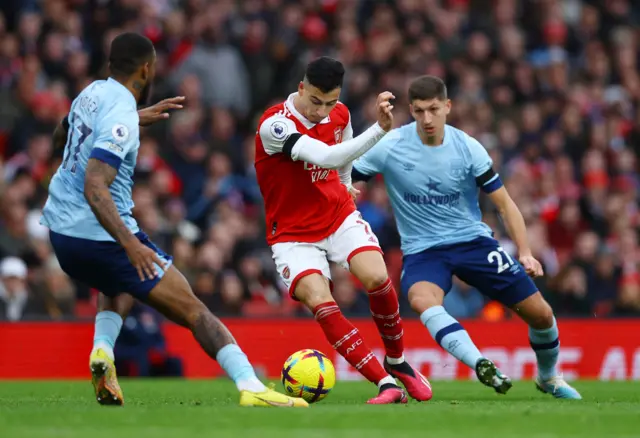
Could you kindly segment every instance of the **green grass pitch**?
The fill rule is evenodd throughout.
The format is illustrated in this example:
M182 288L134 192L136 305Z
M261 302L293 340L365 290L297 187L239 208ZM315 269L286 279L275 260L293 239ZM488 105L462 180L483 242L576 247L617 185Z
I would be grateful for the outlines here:
M531 382L516 382L508 396L499 396L477 382L434 382L434 399L429 402L390 406L368 406L363 403L375 393L375 388L366 383L339 382L328 398L308 409L279 409L241 408L237 406L237 394L231 382L219 380L192 381L178 380L122 380L126 403L123 408L98 406L94 400L90 382L0 382L0 436L6 438L56 437L65 438L100 438L261 437L364 437L473 437L508 438L593 437L640 437L640 382L575 382L585 399L580 402L560 401L536 392Z

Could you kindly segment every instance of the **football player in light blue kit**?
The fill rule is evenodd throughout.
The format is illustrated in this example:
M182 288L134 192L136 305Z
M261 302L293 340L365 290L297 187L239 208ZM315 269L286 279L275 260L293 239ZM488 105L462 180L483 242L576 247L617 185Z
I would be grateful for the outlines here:
M403 261L402 287L412 307L437 343L459 360L475 370L480 381L503 395L511 386L511 380L499 371L493 363L482 355L460 323L448 314L442 305L444 297L451 287L453 274L488 296L513 309L529 326L529 340L537 358L538 369L537 388L558 398L581 399L580 394L565 382L556 367L559 354L559 335L553 311L530 278L544 275L541 265L531 254L522 215L493 169L491 158L479 142L465 133L445 123L451 105L444 82L435 76L424 76L412 81L409 90L410 109L415 121L391 132L367 153L354 163L352 177L354 181L368 179L377 174L383 174L402 241ZM491 229L483 223L478 201L478 189L483 190L498 209L510 235L518 248L519 260L512 258L493 237Z
M42 223L50 228L51 244L62 267L68 275L101 291L101 298L95 327L94 346L90 356L90 367L97 399L100 404L123 404L124 400L117 378L114 364L113 347L133 300L127 294L149 304L175 322L189 329L207 354L218 362L236 384L242 406L307 407L307 403L300 399L294 399L269 389L256 377L253 367L228 330L193 293L185 278L172 264L172 258L155 246L138 226L131 212L133 178L139 146L139 125L167 117L163 109L181 107L177 102L182 98L170 99L141 112L145 118L141 120L136 107L147 100L155 71L155 51L150 39L135 33L124 33L113 39L109 59L110 79L96 81L83 90L73 102L69 115L55 131L54 143L66 143L63 160L49 186L49 196L43 211Z

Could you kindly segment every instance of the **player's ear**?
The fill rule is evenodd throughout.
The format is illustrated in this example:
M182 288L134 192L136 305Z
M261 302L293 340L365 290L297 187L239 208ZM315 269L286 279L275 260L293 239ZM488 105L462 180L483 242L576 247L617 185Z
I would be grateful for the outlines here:
M141 71L141 78L146 81L149 79L150 73L150 66L148 62L147 62L143 64Z
M450 113L452 105L452 103L450 99L447 99L446 106L446 115L448 115Z
M304 85L303 81L301 81L299 82L298 91L299 95L302 95L304 90Z

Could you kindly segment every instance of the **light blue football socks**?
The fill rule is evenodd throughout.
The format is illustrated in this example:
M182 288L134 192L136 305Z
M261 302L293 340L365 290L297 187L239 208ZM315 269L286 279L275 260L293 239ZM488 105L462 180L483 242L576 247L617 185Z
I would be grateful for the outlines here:
M104 350L113 361L114 357L113 351L118 336L122 327L123 323L122 317L118 313L110 311L101 311L96 315L95 322L93 346L93 350L100 348Z
M468 333L458 321L446 312L443 306L434 306L423 312L420 316L421 321L429 331L434 340L452 355L474 370L476 365L477 361L483 357L480 352L471 339Z
M529 336L530 344L536 355L537 359L539 377L543 380L548 380L558 375L556 366L558 361L560 348L558 328L554 317L552 328L539 330L529 327Z
M262 392L266 391L266 387L257 377L253 367L248 360L246 355L237 344L228 344L218 351L216 356L216 360L232 381L236 384L237 388L241 391L245 390L253 392Z

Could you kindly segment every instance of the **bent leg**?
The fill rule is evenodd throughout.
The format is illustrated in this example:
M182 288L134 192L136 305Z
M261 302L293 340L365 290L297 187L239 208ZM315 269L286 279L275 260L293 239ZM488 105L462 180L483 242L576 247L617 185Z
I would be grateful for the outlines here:
M267 390L257 378L253 368L226 326L215 316L206 307L193 293L185 277L172 265L165 273L161 281L152 289L145 302L174 322L189 329L202 348L212 359L216 360L229 376L236 384L239 390L246 390L254 392L261 392Z
M536 292L535 294L516 304L510 307L529 325L529 336L530 344L536 354L538 365L538 374L543 380L547 380L558 375L557 366L560 348L558 328L551 308L542 296L540 292Z
M551 394L556 398L580 400L581 396L577 390L569 385L562 377L557 368L560 350L559 332L552 308L545 300L540 292L536 290L534 294L510 307L529 325L529 336L530 344L536 355L537 361L538 375L536 379L536 386L540 391Z
M130 295L124 293L111 298L100 292L98 299L98 313L96 314L95 321L93 345L93 352L101 347L109 356L113 361L114 357L113 351L124 320L135 303L135 299Z
M294 292L295 297L311 310L329 342L337 352L341 355L368 380L380 386L385 383L392 383L393 379L385 372L382 366L365 343L359 332L344 316L332 297L327 279L319 274L314 273L299 279Z
M429 401L433 395L431 386L427 378L405 361L403 338L404 334L402 320L399 313L399 307L398 296L388 276L385 264L381 252L374 250L356 251L351 252L356 254L347 258L351 272L360 280L367 290L371 314L376 324L385 348L386 354L384 365L385 370L394 377L400 380L411 397L419 401Z
M232 335L225 325L215 316L208 309L194 294L185 278L175 267L171 266L164 274L162 278L150 292L145 301L172 321L189 329L202 348L212 359L216 360L226 373L234 382L240 393L240 406L280 407L309 407L303 399L295 399L266 388L262 382L258 379L253 368L244 352L240 349Z
M402 321L399 314L398 297L389 278L383 256L377 238L359 212L355 211L347 217L338 229L328 240L327 256L329 260L338 264L358 278L367 291L371 313L385 346L387 360L398 364L404 362L403 330Z
M371 314L377 327L384 344L388 362L394 364L404 362L403 327L402 320L399 313L399 304L397 294L388 276L385 263L381 253L377 251L367 250L356 254L350 259L349 264L350 271L357 277L367 290Z
M471 339L468 333L458 321L446 312L442 305L445 293L443 289L436 284L424 281L420 281L412 285L409 291L409 301L413 310L420 315L420 319L438 345L469 367L475 370L476 366L482 355Z
M452 286L452 268L450 259L455 247L451 246L444 249L428 249L420 253L405 256L403 269L402 284L403 291L408 294L408 300L412 309L419 315L422 322L438 345L471 368L475 369L477 362L482 356L466 331L458 321L447 313L443 305L444 296Z

